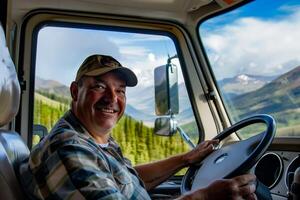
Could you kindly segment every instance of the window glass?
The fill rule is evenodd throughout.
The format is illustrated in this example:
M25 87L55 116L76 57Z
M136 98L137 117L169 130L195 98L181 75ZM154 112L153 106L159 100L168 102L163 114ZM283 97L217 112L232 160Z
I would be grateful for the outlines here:
M164 137L153 135L153 129L155 117L154 98L154 68L166 64L168 57L173 56L177 54L174 41L169 37L165 35L130 32L115 31L111 29L91 29L64 27L46 26L38 32L37 44L36 63L34 105L34 125L33 146L37 143L44 134L42 127L46 127L49 132L55 123L69 108L71 100L69 89L70 83L74 80L78 67L87 56L94 54L101 54L110 55L117 59L122 65L131 68L137 75L139 83L135 88L127 88L127 103L125 114L120 120L112 133L113 136L120 145L126 157L130 159L134 165L164 158L171 155L187 151L189 147L181 138L178 133L171 137ZM188 134L192 136L193 141L198 141L198 131L194 116L188 96L178 59L174 59L173 64L177 65L179 77L179 102L180 108L179 113L176 118L181 126Z
M290 136L300 136L300 37L300 4L298 0L256 0L232 11L207 20L200 25L199 30L200 36L209 60L222 99L230 118L233 123L253 114L260 113L264 113L272 115L275 119L277 123L277 137ZM246 138L252 134L252 129L239 135Z

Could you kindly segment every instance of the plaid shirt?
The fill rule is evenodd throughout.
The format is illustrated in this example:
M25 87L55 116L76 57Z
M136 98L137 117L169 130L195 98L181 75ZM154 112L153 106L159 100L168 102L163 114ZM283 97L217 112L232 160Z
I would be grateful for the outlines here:
M130 163L128 159L124 158L119 147L111 137L108 147L102 147L94 141L90 134L88 133L72 113L69 110L57 123L50 133L36 146L32 150L30 158L21 165L20 170L22 184L24 185L29 196L33 199L77 199L108 199L150 199L143 183Z

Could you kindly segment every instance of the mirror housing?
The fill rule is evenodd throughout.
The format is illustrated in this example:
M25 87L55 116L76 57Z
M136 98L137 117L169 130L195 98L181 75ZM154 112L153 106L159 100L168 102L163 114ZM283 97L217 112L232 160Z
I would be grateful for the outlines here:
M155 120L154 131L154 132L156 135L165 136L170 136L174 135L177 131L177 121L173 119L174 118L167 116L163 116L165 117L160 117Z
M178 84L178 79L177 66L171 63L171 58L168 59L168 64L155 68L154 72L155 92L155 112L157 116L167 115L178 114L179 110Z

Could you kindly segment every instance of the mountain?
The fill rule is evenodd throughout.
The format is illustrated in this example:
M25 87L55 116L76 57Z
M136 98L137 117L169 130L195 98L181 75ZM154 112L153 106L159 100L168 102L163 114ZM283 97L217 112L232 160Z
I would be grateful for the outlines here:
M35 84L35 90L44 92L45 93L53 94L64 97L65 98L71 98L70 94L69 87L64 85L64 84L57 82L59 81L50 80L46 80L41 78L37 76L36 75Z
M141 121L148 126L152 127L154 124L154 123L156 116L153 114L148 114L142 111L137 109L131 105L127 103L125 111L126 115L130 116L131 117L140 121Z
M62 86L63 84L57 81L53 80L46 80L41 78L37 76L36 75L35 84L36 88L41 89L53 88Z
M137 86L132 88L128 87L126 91L127 101L127 105L130 105L135 108L147 115L154 115L155 111L154 94L154 88L153 86L141 87ZM130 116L134 117L134 113L130 113ZM130 112L130 110L127 111Z
M266 84L269 83L277 77L273 76L262 76L245 74L241 74L231 78L226 78L217 82L220 88L222 92L223 90L225 94L230 96L234 96L249 92L254 91L260 88Z
M256 113L267 113L278 114L280 118L286 118L290 115L295 114L299 108L300 102L300 65L292 70L280 76L269 83L258 89L252 92L249 92L235 97L231 100L234 107L238 112L236 113L245 113L248 115ZM238 114L241 118L246 117L242 114ZM280 113L285 113L284 115L280 115Z

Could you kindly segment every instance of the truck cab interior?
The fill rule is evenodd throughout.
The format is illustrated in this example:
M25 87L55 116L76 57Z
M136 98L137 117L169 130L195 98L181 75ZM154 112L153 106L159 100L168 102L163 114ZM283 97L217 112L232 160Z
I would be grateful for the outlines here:
M111 134L120 145L125 156L135 165L162 159L175 154L186 152L202 141L216 138L221 141L219 146L202 162L187 169L182 170L149 192L152 199L173 199L187 192L206 186L215 180L228 178L245 173L254 173L260 184L259 190L272 196L260 198L277 200L292 199L300 199L299 187L300 182L300 4L298 0L129 0L42 0L0 0L0 18L1 22L0 43L0 199L28 199L23 191L26 186L19 184L19 163L28 157L32 148L46 135L50 132L56 121L69 109L71 97L69 91L69 86L75 76L76 70L85 57L95 53L111 55L133 70L138 76L138 86L127 90L127 103L125 113Z

